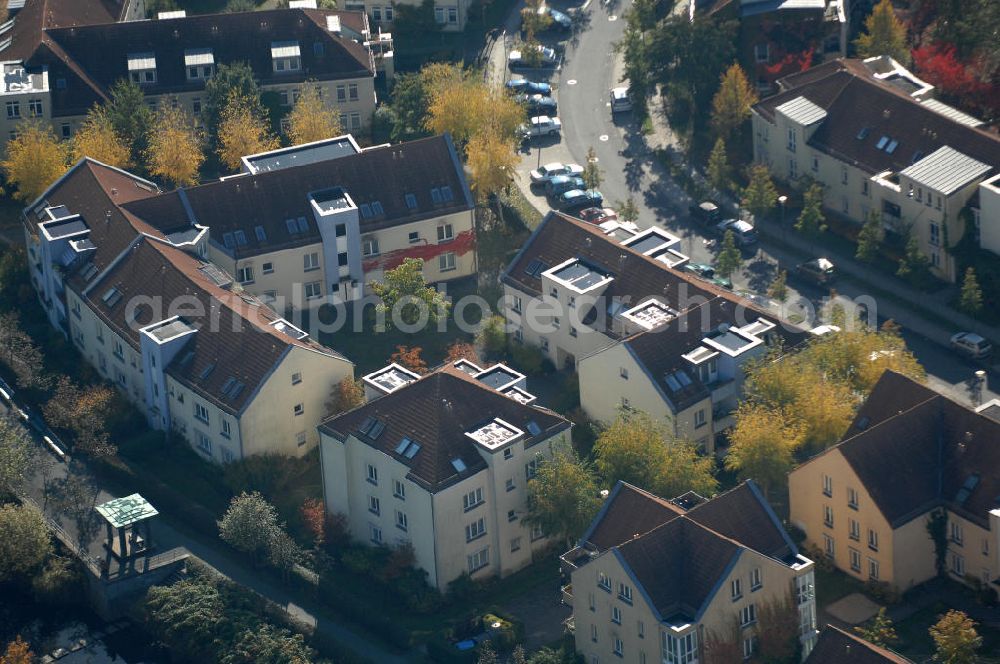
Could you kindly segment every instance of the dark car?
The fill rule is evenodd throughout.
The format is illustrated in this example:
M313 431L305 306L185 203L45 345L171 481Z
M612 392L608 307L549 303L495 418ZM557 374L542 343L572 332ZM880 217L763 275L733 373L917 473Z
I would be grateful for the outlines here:
M540 94L519 94L514 98L520 103L524 104L528 112L529 116L544 115L554 116L557 109L557 102L551 97Z
M834 264L827 259L821 257L800 264L796 266L795 271L798 276L819 285L826 285L833 282L836 278L836 270Z
M551 8L545 5L538 8L538 15L548 15L551 19L548 29L552 30L567 31L572 30L573 26L572 18L566 14L557 10Z
M700 263L685 263L684 270L690 272L703 279L727 289L732 289L733 285L730 279L718 275L713 267L709 265Z
M546 195L552 197L559 196L566 192L577 189L583 189L585 186L583 179L575 176L561 175L552 178L545 183L545 191Z
M691 206L689 210L692 217L697 221L705 225L715 225L721 221L721 212L717 204L711 201L704 201L699 204Z
M566 192L559 197L558 202L558 206L560 210L573 210L588 207L600 207L603 203L603 196L598 190L589 190L575 189Z
M506 84L507 89L516 92L526 94L538 94L550 96L552 92L552 88L550 84L542 82L531 81L523 78L508 80Z
M577 217L584 221L597 225L607 221L618 220L617 213L611 208L592 207L584 209L577 213Z

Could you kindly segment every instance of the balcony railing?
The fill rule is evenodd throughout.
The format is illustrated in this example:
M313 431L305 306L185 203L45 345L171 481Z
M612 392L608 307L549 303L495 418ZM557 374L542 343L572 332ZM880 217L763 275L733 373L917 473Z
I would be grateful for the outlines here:
M560 556L560 570L565 578L569 578L573 571L584 565L597 555L597 551L591 547L583 545L574 548Z
M572 607L573 603L572 584L568 584L561 587L561 598L562 604L568 606Z

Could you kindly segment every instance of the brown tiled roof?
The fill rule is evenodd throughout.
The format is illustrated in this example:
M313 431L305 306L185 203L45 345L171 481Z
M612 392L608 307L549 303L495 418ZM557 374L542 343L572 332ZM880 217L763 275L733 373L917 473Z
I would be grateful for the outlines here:
M872 408L866 407L875 424L841 442L836 448L844 455L882 513L893 526L899 526L941 504L988 529L988 511L1000 506L1000 424L938 394L901 412L892 410L889 415L874 413ZM882 403L895 404L895 396L885 397L883 391L900 391L898 376L879 381L869 398L875 404ZM920 390L911 388L912 393L919 394Z
M42 40L43 29L117 22L121 18L125 3L112 0L26 0L24 7L17 12L11 33L12 43L4 52L5 59L22 59L28 57Z
M828 624L820 635L809 657L804 661L808 664L913 664L912 660L906 658L885 648L877 646L855 635Z
M94 311L118 333L139 348L139 328L177 314L198 330L167 368L167 373L187 385L197 393L227 411L237 413L252 400L256 390L293 345L332 355L332 351L308 340L298 341L268 325L278 317L269 308L252 299L219 287L200 269L204 264L188 254L157 240L141 235L118 263L96 281L83 297ZM233 397L223 395L223 387L230 378L243 382L245 387ZM109 304L103 298L112 286L123 296ZM153 304L130 305L136 298Z
M650 531L682 514L684 510L670 502L625 482L618 482L609 496L601 513L594 521L582 538L601 551L624 543Z
M878 80L863 66L854 61L839 62L839 66L830 64L782 80L783 91L756 104L754 110L768 120L773 120L776 107L801 96L826 110L828 114L807 143L813 147L872 174L888 170L898 172L945 145L997 169L1000 165L1000 139L993 133L956 122L926 107L889 83ZM875 147L883 135L899 142L897 147L891 155ZM864 128L869 128L864 138L858 138Z
M444 367L390 394L374 400L349 412L327 419L320 426L321 430L339 440L345 440L349 434L410 467L409 477L434 493L485 468L486 462L475 444L465 433L498 418L524 431L527 446L542 441L571 426L570 422L550 410L521 403L486 386L458 369ZM374 418L386 426L374 441L357 430L367 418ZM411 460L394 451L405 436L422 446ZM452 463L452 459L461 459L466 469L458 472ZM528 428L531 421L540 427L539 435L532 435Z
M872 391L859 409L845 437L858 433L921 403L938 396L937 392L895 371L887 370L880 377Z
M222 250L243 257L321 241L307 193L335 187L342 187L358 206L376 201L381 203L384 214L361 220L361 232L368 232L387 227L472 209L473 205L451 138L443 134L392 146L374 148L329 161L244 176L198 186L184 191L198 224L211 226L213 242ZM125 206L129 211L150 223L186 217L179 191ZM239 229L245 232L249 244L235 251L222 246L223 234ZM308 219L308 233L291 235L284 220L300 216ZM434 203L430 189L449 186L454 197L451 202ZM416 196L417 208L413 211L406 206L405 193ZM267 240L258 242L254 229L263 226Z

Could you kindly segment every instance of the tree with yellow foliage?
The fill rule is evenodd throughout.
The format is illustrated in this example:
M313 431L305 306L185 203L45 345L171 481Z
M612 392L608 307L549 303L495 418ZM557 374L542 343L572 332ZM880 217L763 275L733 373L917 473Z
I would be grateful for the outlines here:
M756 103L758 99L757 94L751 86L741 66L734 63L721 77L720 86L712 101L712 124L720 138L726 139L750 117L752 105Z
M116 131L107 109L103 106L96 105L90 109L84 122L73 138L72 143L72 159L74 163L85 157L89 157L108 165L124 169L132 168L130 147Z
M307 82L288 116L289 126L287 132L288 138L294 146L321 140L339 135L342 131L338 115L333 108L324 102L315 86Z
M223 164L231 170L237 170L241 165L241 157L274 149L280 145L279 141L271 132L265 117L257 112L258 103L249 97L237 94L231 94L221 114L217 134L218 154Z
M149 172L170 182L176 186L198 184L198 171L205 158L202 150L201 139L195 127L193 118L180 108L167 103L161 103L154 122L154 128L149 139L149 145L146 151L147 165Z
M525 117L525 110L508 95L473 78L447 81L442 88L433 93L425 124L428 130L435 133L449 132L457 144L464 146L479 132L492 132L502 139L513 138Z
M805 428L796 418L788 417L786 413L767 405L743 403L737 411L736 425L730 435L730 447L724 461L726 469L737 473L741 480L754 479L760 486L766 496L771 489L784 483L787 473L792 469L794 452L802 445L805 437Z
M45 189L68 170L66 146L57 139L49 126L43 124L39 121L25 121L19 127L16 136L7 143L7 158L0 164L9 182L18 187L14 197L22 201L31 202L46 190Z
M471 172L470 187L478 199L482 203L499 194L512 180L518 161L513 141L502 137L494 132L481 132L472 137L466 147L466 161ZM498 218L502 220L502 210L499 199L495 198Z

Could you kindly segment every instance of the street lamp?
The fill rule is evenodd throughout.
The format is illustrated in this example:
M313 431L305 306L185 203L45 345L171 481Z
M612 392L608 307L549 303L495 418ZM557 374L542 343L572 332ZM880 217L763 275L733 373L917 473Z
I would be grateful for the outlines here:
M787 201L787 196L782 195L778 197L778 201L780 205L781 211L780 224L782 232L782 239L785 239L785 205Z

